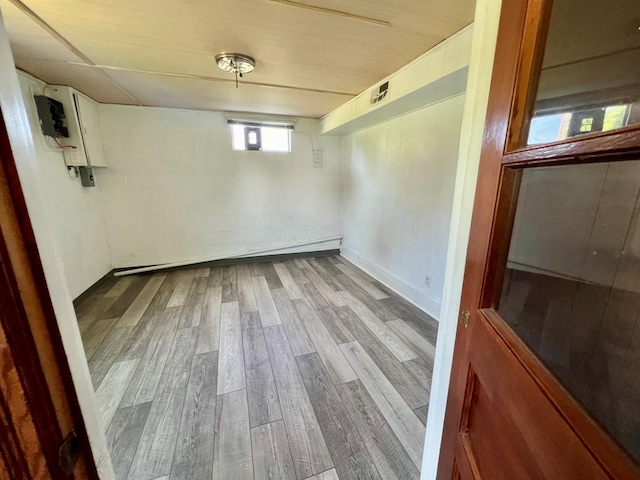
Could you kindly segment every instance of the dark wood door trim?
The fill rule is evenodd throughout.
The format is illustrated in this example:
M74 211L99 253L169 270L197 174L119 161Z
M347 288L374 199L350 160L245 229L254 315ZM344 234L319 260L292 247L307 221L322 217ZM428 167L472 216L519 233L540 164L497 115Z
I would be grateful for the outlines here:
M80 440L81 450L81 460L71 478L98 478L87 435L46 282L35 238L29 218L3 116L0 110L0 327L6 336L6 348L2 357L14 365L28 409L28 415L34 426L49 475L54 478L69 478L59 462L59 448L68 433L74 429ZM23 427L22 423L15 425L13 416L8 418L12 419L12 428L18 432ZM22 444L23 449L34 449L36 445ZM4 401L17 398L3 395ZM2 366L4 374L5 362Z

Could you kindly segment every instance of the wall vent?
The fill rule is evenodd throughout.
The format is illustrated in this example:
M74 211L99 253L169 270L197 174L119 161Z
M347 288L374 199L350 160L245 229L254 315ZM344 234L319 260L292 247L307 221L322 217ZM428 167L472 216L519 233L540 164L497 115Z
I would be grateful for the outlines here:
M371 105L376 105L382 102L388 98L389 88L389 80L380 85L372 91L371 101Z

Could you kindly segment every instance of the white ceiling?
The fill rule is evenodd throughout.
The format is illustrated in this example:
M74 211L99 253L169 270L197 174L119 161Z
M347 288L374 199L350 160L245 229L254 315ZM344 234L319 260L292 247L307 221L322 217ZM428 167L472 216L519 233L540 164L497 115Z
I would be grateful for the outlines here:
M101 102L210 110L270 113L319 118L374 84L473 21L474 0L352 0L346 3L335 0L174 0L170 2L151 0L0 0L0 6L10 38L17 66L48 83L70 85ZM214 56L221 51L244 53L256 59L258 69L241 80L240 88L236 89L233 75L222 72L215 65Z

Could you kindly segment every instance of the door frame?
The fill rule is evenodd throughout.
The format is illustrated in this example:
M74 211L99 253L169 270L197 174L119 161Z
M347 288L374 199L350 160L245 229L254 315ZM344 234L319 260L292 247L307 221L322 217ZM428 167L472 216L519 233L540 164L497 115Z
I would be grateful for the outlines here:
M86 431L47 286L34 234L32 229L4 119L2 108L0 108L0 335L3 341L2 360L2 381L0 385L0 402L8 440L1 450L8 472L18 472L26 478L39 478L46 473L53 478L76 478L98 479ZM76 435L79 461L74 469L70 459L65 465L60 450L68 435Z
M583 439L587 439L590 452L616 478L628 478L630 472L636 472L637 466L612 443L608 436L583 410L516 335L499 318L493 311L478 308L492 303L495 282L502 280L500 271L504 248L509 245L511 194L517 186L518 178L509 168L535 165L591 163L598 154L598 161L620 160L637 158L640 153L640 126L636 125L622 129L593 135L586 138L572 138L549 145L518 147L522 131L526 129L525 118L536 88L537 75L532 76L541 63L543 53L540 48L546 37L551 0L519 0L508 5L500 14L500 24L497 33L496 54L480 158L480 170L477 180L473 216L467 238L474 237L465 254L464 285L474 283L474 287L463 291L456 309L449 312L450 329L456 330L455 347L458 359L453 361L452 376L466 377L466 372L455 368L466 355L466 327L457 321L462 310L471 312L471 321L481 315L513 351L517 359L536 382L545 395L571 426ZM457 430L453 424L460 421L456 415L445 419L443 441L441 448L444 455L444 471L451 471L453 459L452 431ZM455 396L461 392L449 391L448 406L462 402Z
M20 356L38 354L40 359L32 365L42 368L48 393L52 398L60 435L66 435L73 426L80 441L81 459L76 470L76 478L100 478L108 480L114 477L113 470L97 402L84 352L70 293L65 281L59 254L52 241L53 235L49 225L46 204L42 196L41 187L46 181L38 167L34 144L6 30L0 13L0 105L6 128L2 128L3 168L8 161L7 178L10 191L2 190L3 199L10 199L19 215L13 217L15 236L5 242L14 256L11 266L18 279L20 298L30 321L28 328L38 352L20 351ZM49 478L47 471L37 478ZM53 454L49 454L50 463L54 463Z
M503 0L477 0L474 21L472 45L461 134L446 262L443 294L435 356L421 473L421 480L435 479L440 455L445 413L448 396L466 260L476 188L485 130L484 126L489 106L489 94L493 70L500 16Z

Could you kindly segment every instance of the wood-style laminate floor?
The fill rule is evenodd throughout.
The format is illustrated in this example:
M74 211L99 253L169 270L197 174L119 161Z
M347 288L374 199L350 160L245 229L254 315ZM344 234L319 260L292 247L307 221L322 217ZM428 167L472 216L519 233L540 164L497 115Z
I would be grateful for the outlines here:
M422 452L437 326L434 320L340 257L322 257L211 268L190 269L110 279L77 307L79 323L117 477L121 479L313 480L418 479Z

